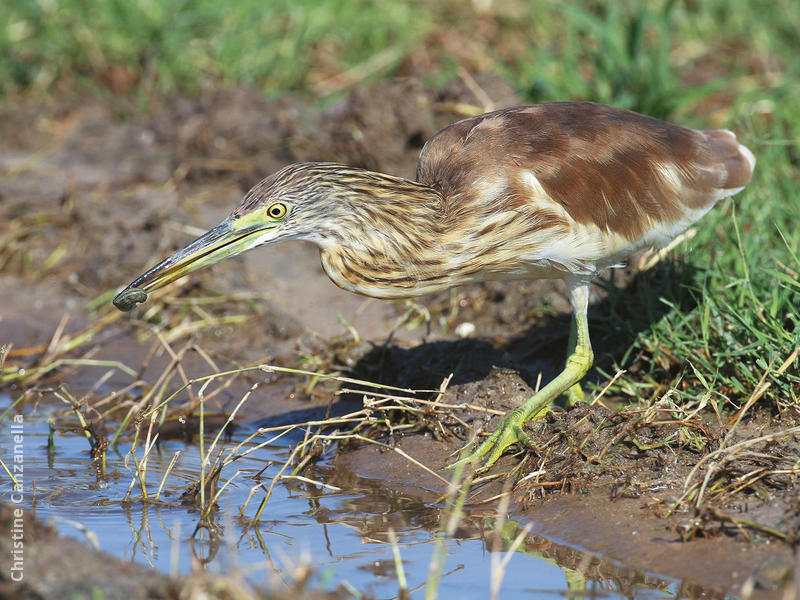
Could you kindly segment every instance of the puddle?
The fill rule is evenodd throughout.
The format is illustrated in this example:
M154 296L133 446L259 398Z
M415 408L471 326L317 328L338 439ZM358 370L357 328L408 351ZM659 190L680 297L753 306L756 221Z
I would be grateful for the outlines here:
M172 440L163 441L149 457L147 489L153 497L174 454L180 453L160 496L170 504L122 503L134 475L133 462L124 455L131 443L125 441L107 455L107 475L103 478L88 455L88 443L81 433L56 432L53 451L48 449L49 407L41 403L36 412L24 414L24 499L21 506L41 520L52 522L63 535L98 544L103 551L120 558L152 567L166 574L189 573L201 565L210 572L227 573L236 572L258 588L281 586L295 567L308 565L313 573L312 587L319 589L351 588L378 598L397 596L398 580L388 530L395 530L409 588L414 598L423 596L440 520L448 515L442 509L389 490L376 481L357 477L322 461L314 476L348 487L339 492L306 482L280 482L276 486L257 527L246 527L238 515L266 462L273 461L275 470L288 458L289 439L242 459L223 470L223 481L240 472L221 495L214 523L221 532L219 543L211 543L205 529L191 537L200 519L199 509L181 505L178 498L199 471L199 445ZM538 597L559 597L581 590L592 596L651 598L674 597L680 588L678 581L658 578L610 563L598 570L599 559L530 535L518 552L511 553L501 591L511 597L530 593ZM467 511L454 539L445 541L446 560L439 589L440 597L475 597L475 590L486 591L491 577L493 521L480 513ZM14 452L12 435L0 436L0 453L7 465ZM253 427L240 427L222 447L223 451L238 443L255 431ZM265 492L258 490L243 512L252 519ZM579 562L600 576L584 579L573 569ZM0 497L9 502L11 494L9 479L5 476ZM268 488L274 474L269 467L262 475L262 483ZM503 529L513 534L521 528L509 521ZM8 407L9 397L0 395L0 406ZM495 560L505 556L504 541Z

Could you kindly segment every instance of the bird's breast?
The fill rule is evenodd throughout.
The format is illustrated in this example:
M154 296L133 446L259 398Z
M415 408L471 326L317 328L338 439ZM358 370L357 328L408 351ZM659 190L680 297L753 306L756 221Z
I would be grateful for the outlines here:
M489 235L473 236L461 231L460 239L449 242L443 239L435 251L415 254L386 254L378 252L356 252L351 248L321 249L321 265L331 280L342 289L370 297L385 299L407 298L445 290L459 285L492 280L514 280L559 277L564 275L564 267L541 260L525 258L532 248L523 235L518 240L497 238Z

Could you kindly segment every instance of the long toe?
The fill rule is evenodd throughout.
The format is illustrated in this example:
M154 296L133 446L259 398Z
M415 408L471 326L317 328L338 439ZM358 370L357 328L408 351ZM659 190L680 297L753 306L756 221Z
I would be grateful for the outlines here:
M485 460L481 468L485 469L493 465L504 453L510 447L517 444L533 446L532 442L527 434L523 431L522 426L525 422L524 414L515 410L505 418L498 429L487 439L470 455L451 464L447 468L452 469L459 465L477 462L485 456Z

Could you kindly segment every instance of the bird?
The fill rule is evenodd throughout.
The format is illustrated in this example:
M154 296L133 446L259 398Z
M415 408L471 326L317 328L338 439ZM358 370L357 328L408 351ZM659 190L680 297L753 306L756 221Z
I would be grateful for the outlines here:
M665 246L725 198L740 192L751 180L756 158L731 131L690 129L624 109L588 102L558 102L505 108L454 122L431 137L420 152L415 181L336 163L312 162L290 164L255 185L231 214L217 226L141 275L113 299L115 306L125 312L147 299L148 293L202 267L259 246L298 239L318 245L323 269L335 285L360 295L386 299L414 297L470 283L493 280L563 279L572 311L567 357L564 369L534 395L505 416L499 427L469 455L449 466L476 461L488 468L511 447L531 443L522 428L564 394L569 407L585 398L579 383L593 363L587 315L591 276L603 269L619 266L635 251Z

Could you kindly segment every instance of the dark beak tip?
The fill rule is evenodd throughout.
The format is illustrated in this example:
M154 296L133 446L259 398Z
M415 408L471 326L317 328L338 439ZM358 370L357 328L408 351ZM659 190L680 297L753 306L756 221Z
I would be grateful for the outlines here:
M143 290L139 288L127 288L118 294L113 300L114 306L121 311L128 312L135 308L137 304L145 302L148 297L147 293Z

